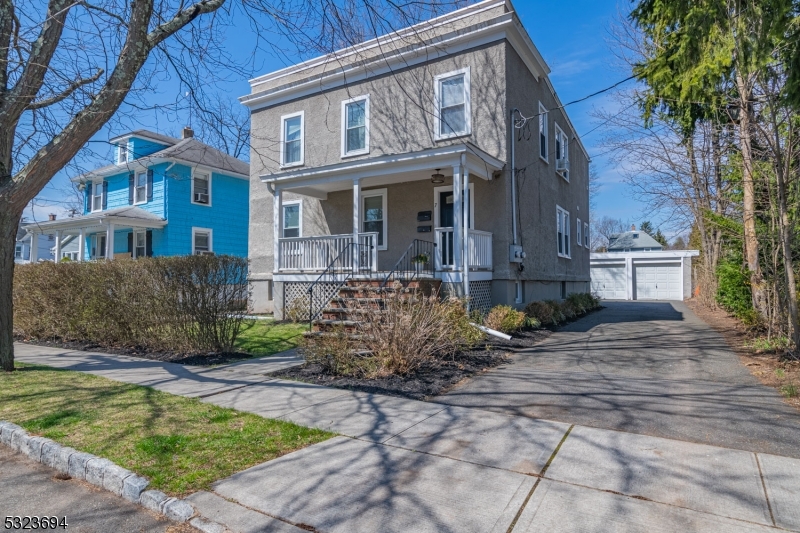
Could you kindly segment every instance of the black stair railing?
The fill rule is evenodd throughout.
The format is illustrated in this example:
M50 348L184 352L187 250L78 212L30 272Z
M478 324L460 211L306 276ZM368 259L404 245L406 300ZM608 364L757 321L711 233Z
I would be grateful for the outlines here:
M414 239L386 277L385 277L380 286L382 290L390 281L411 281L416 278L427 277L434 277L435 272L434 267L434 256L436 244L429 241Z
M368 260L367 254L371 253L372 244L352 243L346 245L308 289L309 301L309 326L313 327L313 322L322 312L331 298L324 298L320 299L317 306L314 305L314 289L320 290L319 285L324 283L331 284L337 284L331 294L335 295L353 274L353 264L360 270L362 265Z

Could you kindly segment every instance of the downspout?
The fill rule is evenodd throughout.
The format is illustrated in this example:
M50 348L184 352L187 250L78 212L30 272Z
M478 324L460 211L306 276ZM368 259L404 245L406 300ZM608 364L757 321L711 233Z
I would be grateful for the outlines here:
M512 196L512 236L513 234L512 244L517 246L517 216L516 183L515 160L514 114L518 112L518 108L513 108L510 113L510 164Z

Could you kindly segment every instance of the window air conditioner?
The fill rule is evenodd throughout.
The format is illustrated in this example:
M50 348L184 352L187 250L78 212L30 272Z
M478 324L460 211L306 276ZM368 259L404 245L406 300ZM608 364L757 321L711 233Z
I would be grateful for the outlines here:
M194 193L194 200L196 203L200 203L207 204L209 200L209 195L205 193Z

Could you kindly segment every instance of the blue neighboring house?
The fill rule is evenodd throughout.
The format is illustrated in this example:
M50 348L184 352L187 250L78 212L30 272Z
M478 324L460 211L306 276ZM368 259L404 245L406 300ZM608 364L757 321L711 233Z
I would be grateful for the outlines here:
M41 235L55 235L56 248L53 255L60 259L66 256L80 260L134 258L145 256L166 256L196 254L224 254L247 257L249 210L249 165L195 139L191 128L184 128L182 140L143 130L137 130L110 140L115 146L116 161L112 164L73 178L84 193L84 209L82 215L60 220L53 220L23 226L34 242ZM69 242L77 243L77 253L63 254L59 247Z

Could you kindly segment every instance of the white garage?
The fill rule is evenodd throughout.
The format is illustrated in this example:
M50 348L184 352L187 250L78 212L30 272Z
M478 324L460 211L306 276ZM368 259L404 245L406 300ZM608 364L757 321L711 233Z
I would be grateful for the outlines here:
M682 300L692 296L691 258L700 255L696 250L678 251L595 253L591 254L591 290L602 299L627 300Z
M591 291L602 299L613 299L622 300L627 299L626 277L626 268L624 263L620 264L604 264L595 266L593 265L591 269Z

